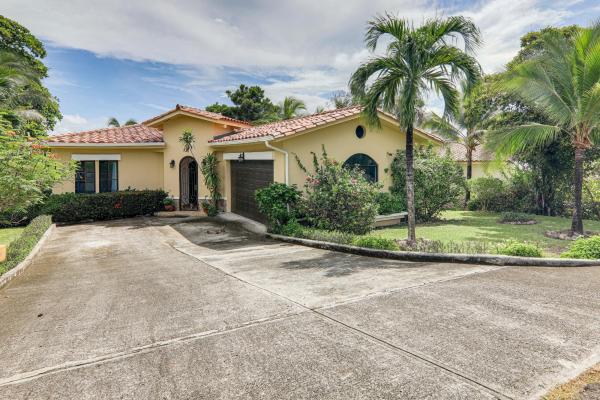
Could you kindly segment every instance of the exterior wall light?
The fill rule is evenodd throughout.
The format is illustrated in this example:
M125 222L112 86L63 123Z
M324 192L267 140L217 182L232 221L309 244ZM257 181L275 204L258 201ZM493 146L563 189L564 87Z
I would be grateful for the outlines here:
M238 158L238 162L244 162L245 160L245 153L243 152L239 154Z
M171 160L169 163L170 167L173 168L175 167L175 160Z

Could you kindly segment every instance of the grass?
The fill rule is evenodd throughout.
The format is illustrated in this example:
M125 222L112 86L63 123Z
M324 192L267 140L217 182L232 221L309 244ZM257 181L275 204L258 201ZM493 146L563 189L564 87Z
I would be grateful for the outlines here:
M14 228L1 228L0 231L0 245L7 245L14 240L19 237L24 229L23 227L16 227Z
M544 396L541 398L544 400L578 400L582 398L581 396L585 390L586 385L594 385L592 384L600 385L600 364L599 364L585 372L576 378L564 384L557 386Z
M573 242L544 237L544 232L550 230L562 230L570 228L571 219L567 218L539 216L534 217L538 223L534 225L514 225L498 223L500 213L490 213L466 211L444 211L439 222L417 225L416 233L418 237L449 243L470 242L484 242L492 244L499 244L511 240L536 244L543 249L545 256L557 256ZM393 239L405 239L407 235L407 230L406 226L378 229L377 234L383 237ZM600 231L600 221L591 221L585 220L584 229L592 231Z

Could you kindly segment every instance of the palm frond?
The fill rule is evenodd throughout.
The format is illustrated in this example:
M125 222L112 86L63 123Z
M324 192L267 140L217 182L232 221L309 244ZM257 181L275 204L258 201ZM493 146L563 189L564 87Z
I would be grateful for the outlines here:
M383 15L379 15L373 20L368 22L367 31L365 35L365 43L368 49L375 50L378 42L381 36L387 34L392 35L397 41L402 42L404 41L407 35L411 31L411 27L406 20L399 19L388 13Z
M517 126L504 128L495 130L490 133L486 141L486 148L495 152L500 156L509 156L531 147L536 148L543 148L552 142L556 140L562 131L560 127L534 123Z
M448 139L456 140L462 136L462 133L460 128L452 124L448 119L441 117L433 112L426 117L425 121L422 126L426 129L430 129L436 133Z

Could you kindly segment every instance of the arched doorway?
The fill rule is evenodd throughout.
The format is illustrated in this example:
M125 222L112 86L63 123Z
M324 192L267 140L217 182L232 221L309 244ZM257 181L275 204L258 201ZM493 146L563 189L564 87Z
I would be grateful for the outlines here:
M198 165L196 161L193 157L187 156L180 160L179 169L179 189L180 194L179 199L181 210L198 210Z
M378 182L378 166L375 160L369 156L362 153L358 153L351 156L344 162L343 166L351 168L356 167L361 170L362 170L368 180L372 182Z

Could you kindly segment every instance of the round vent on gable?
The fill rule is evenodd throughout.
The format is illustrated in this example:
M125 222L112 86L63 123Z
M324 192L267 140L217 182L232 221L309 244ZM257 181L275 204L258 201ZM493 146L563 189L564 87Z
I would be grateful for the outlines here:
M355 130L356 137L360 139L364 138L365 134L365 130L363 126L362 125L358 125Z

